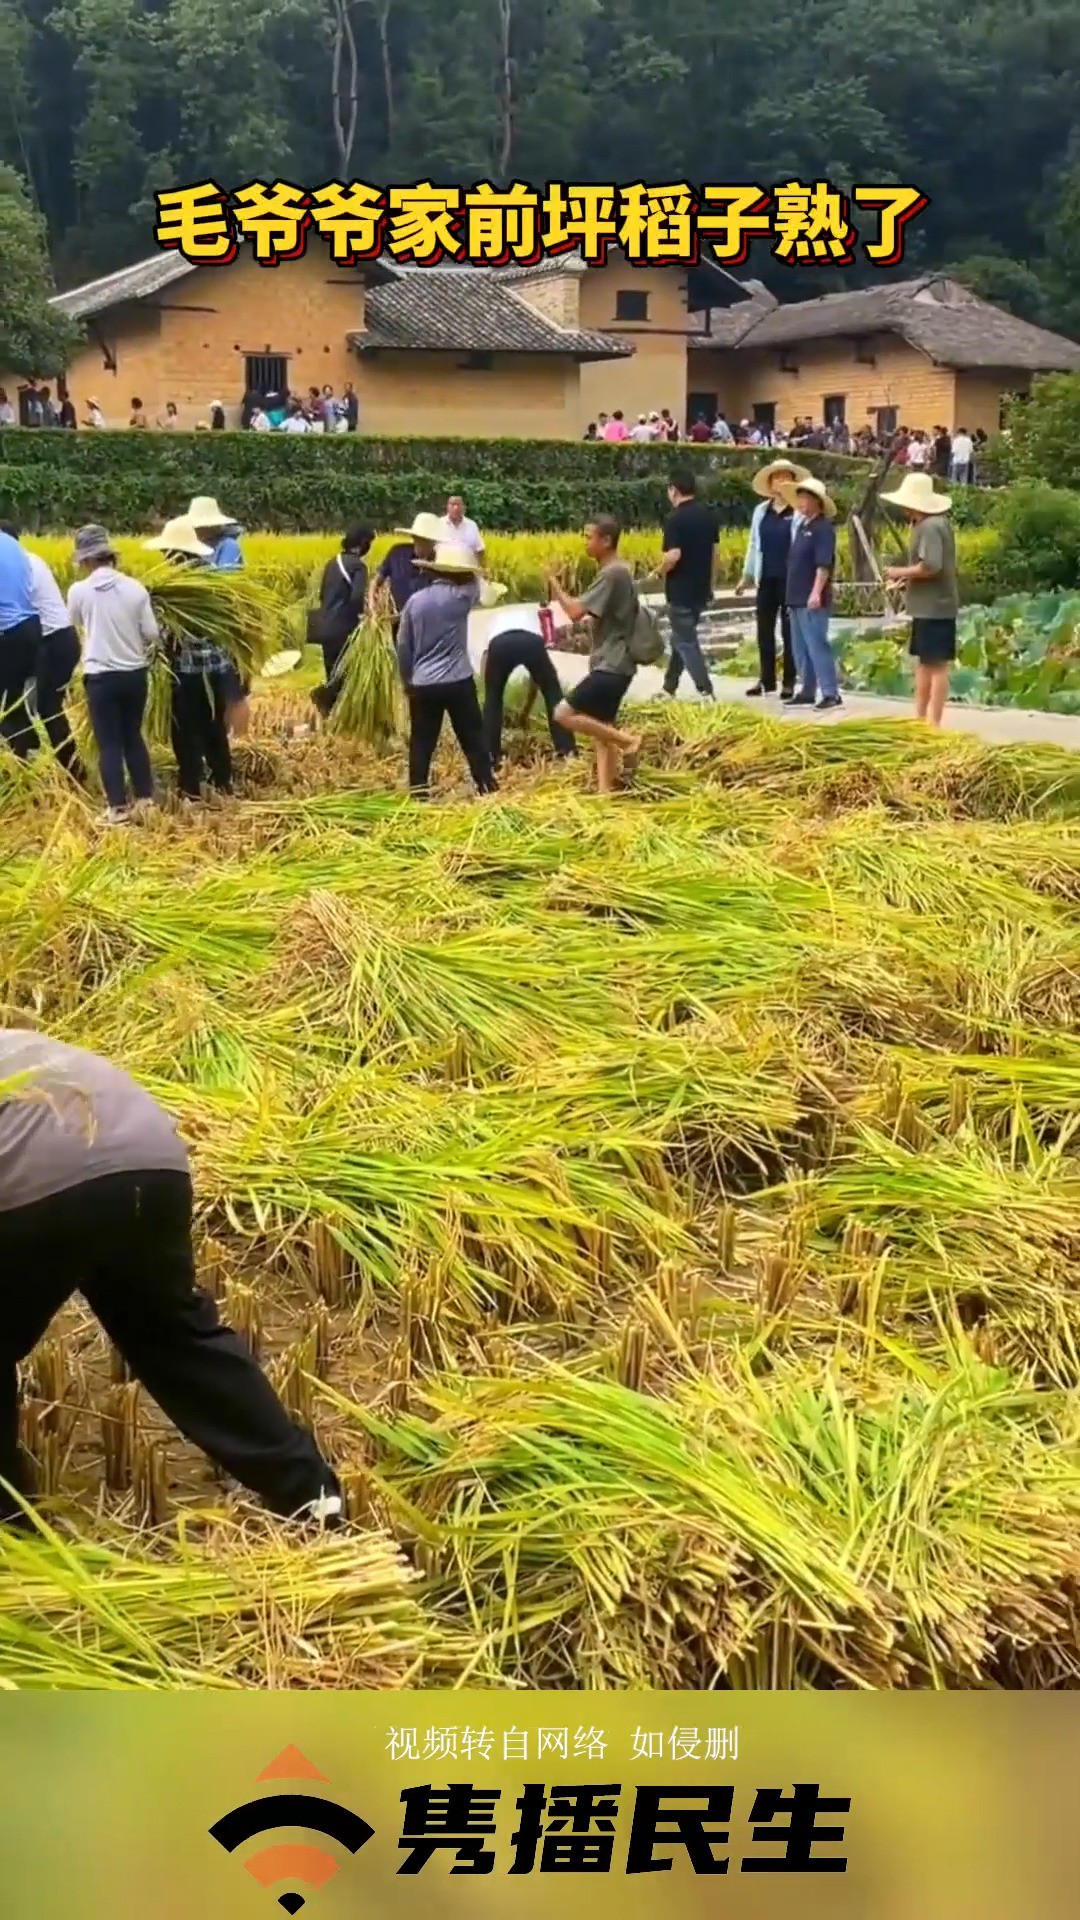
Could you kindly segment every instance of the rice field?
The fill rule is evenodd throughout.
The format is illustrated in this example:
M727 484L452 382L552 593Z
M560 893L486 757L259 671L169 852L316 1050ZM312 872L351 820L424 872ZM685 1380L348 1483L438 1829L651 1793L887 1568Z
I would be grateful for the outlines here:
M114 834L46 769L0 764L0 1010L125 1063L176 1115L195 1153L202 1277L343 1473L354 1527L347 1535L299 1542L246 1504L170 1432L76 1307L57 1323L25 1369L22 1432L39 1471L40 1533L0 1537L0 1687L1074 1687L1080 1677L1076 1577L1080 1563L1080 1041L1080 761L1047 748L997 749L900 724L797 727L723 708L649 712L636 786L607 804L589 794L586 765L554 771L524 732L498 799L469 800L447 756L434 805L402 797L399 766L346 737L282 738L303 697L278 682L257 697L236 801Z

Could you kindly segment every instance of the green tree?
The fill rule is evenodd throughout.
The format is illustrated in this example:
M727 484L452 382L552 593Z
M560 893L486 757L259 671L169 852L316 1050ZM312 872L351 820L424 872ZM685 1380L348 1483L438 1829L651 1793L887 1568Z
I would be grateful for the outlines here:
M1034 268L994 249L970 254L957 262L945 265L942 271L965 286L979 297L1002 307L1017 317L1036 325L1049 325L1051 301L1044 278Z
M49 302L54 287L49 266L44 222L32 203L24 180L12 169L3 166L0 170L0 260L4 261L0 282L0 367L22 375L54 375L62 370L79 333Z

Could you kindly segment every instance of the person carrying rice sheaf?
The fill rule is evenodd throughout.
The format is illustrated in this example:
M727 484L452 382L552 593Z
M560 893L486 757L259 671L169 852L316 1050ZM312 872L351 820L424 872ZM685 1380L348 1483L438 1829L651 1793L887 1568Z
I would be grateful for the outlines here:
M478 558L458 544L439 544L430 558L418 561L429 583L409 596L401 614L396 643L399 670L407 697L410 717L409 784L414 794L428 791L431 765L445 718L449 718L479 793L491 793L497 789L485 736L468 645L468 619L480 596Z
M413 594L429 584L429 578L418 563L431 560L440 537L440 521L432 512L420 511L416 515L410 528L399 527L394 530L400 537L384 558L376 573L375 592L381 599L389 594L395 636L403 609Z
M342 539L340 552L327 563L322 576L319 607L309 616L307 640L321 646L326 684L313 690L312 701L323 718L331 711L340 688L339 670L351 637L364 616L367 601L368 571L365 558L374 538L374 529L368 524L357 524L347 530Z
M24 1518L18 1499L27 1483L20 1445L17 1371L69 1297L78 1289L139 1381L183 1434L280 1516L330 1527L342 1524L341 1486L310 1434L293 1422L243 1340L219 1319L214 1300L197 1285L192 1229L193 1198L188 1151L172 1119L140 1085L108 1060L36 1032L0 1028L0 1310L0 1482L0 1522ZM98 590L107 603L119 595L115 584Z
M210 556L206 564L214 570L234 572L244 569L244 560L239 538L239 526L235 519L224 514L212 496L193 496L184 517L194 529L199 540L210 549ZM247 733L250 722L249 696L250 688L230 663L227 670L226 695L228 729L239 738Z
M238 681L235 668L221 648L206 640L184 639L173 645L170 652L172 679L171 740L178 771L178 786L181 796L190 801L200 800L204 769L212 786L221 794L232 791L232 767L227 720L230 692ZM160 534L143 542L144 548L162 553L177 565L208 564L212 551L198 536L189 518L182 516L169 521Z

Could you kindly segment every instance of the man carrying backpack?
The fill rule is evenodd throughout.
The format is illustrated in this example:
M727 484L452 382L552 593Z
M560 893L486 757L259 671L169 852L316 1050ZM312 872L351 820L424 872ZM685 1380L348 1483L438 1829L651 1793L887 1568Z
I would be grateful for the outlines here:
M550 581L550 596L575 623L588 618L594 623L595 642L586 676L560 703L553 718L570 733L582 733L595 741L598 792L611 794L619 784L624 756L637 754L640 738L617 727L615 721L638 666L655 661L663 651L655 620L640 603L631 568L617 556L621 525L615 517L603 514L586 527L586 552L600 567L595 581L579 598L568 593L555 578Z

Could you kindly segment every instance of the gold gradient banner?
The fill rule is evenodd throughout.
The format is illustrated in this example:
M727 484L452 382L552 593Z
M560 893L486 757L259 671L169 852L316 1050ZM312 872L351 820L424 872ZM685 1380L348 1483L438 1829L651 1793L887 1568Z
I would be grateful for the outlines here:
M299 1910L306 1920L518 1920L592 1920L599 1910L632 1920L727 1915L764 1920L1050 1920L1076 1912L1080 1716L1070 1695L534 1694L395 1694L12 1696L0 1699L0 1883L5 1920L270 1920ZM295 1803L258 1808L220 1841L210 1831L233 1809L298 1793L335 1804L337 1836L299 1824ZM619 1789L614 1808L595 1792L577 1799L595 1818L576 1832L574 1802L560 1810L552 1795L589 1787ZM610 1843L609 1871L556 1871L560 1860L602 1859ZM850 1800L849 1810L808 1809L814 1787L822 1802Z

